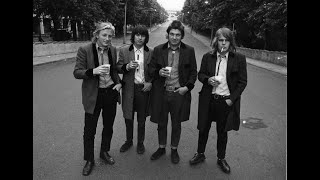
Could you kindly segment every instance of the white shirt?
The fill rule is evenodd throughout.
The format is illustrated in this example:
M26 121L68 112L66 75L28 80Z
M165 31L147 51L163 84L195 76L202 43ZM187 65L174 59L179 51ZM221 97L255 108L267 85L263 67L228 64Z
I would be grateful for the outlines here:
M136 84L140 84L144 83L145 79L144 78L144 47L142 47L139 49L137 49L134 45L133 48L134 46L135 61L137 61L139 65L135 70L135 76L134 83Z
M228 54L229 54L228 52L224 55L226 55L226 58L221 58L218 56L220 55L217 51L217 56L215 76L220 75L218 76L222 76L222 78L221 82L217 87L213 88L212 93L213 94L223 95L227 96L230 95L230 91L229 91L226 79L226 72L227 68ZM220 59L221 59L220 66L221 67L219 67L219 63ZM219 72L216 71L218 71L218 67L219 68Z

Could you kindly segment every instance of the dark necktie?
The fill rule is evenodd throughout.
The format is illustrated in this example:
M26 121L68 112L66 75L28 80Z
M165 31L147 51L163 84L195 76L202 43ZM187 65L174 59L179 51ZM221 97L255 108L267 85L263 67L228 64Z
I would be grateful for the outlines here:
M216 77L219 73L220 64L223 58L224 60L226 57L226 55L219 55L219 60L220 58L219 62L218 67L216 74Z

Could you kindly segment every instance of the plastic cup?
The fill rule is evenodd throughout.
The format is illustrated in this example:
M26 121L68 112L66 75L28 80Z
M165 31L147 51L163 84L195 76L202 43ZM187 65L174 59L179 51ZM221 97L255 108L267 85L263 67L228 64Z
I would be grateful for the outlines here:
M107 69L106 74L110 74L110 64L104 64L104 67L108 68Z
M223 77L218 75L219 76L214 76L214 79L219 82L221 82Z
M171 77L171 73L172 67L167 66L167 67L164 68L167 69Z

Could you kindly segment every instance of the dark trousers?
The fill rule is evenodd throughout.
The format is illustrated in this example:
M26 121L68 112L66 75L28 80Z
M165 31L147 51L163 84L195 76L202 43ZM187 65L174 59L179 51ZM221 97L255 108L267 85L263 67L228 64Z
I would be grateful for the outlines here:
M231 107L226 104L225 99L215 99L211 96L210 102L208 119L205 130L201 131L199 131L198 142L198 147L197 152L200 153L204 153L205 151L206 146L211 125L212 121L216 121L217 142L217 152L218 150L217 156L220 160L225 158L228 135L224 130L226 123L227 116L231 108Z
M138 143L143 143L145 138L145 126L147 107L148 105L149 91L145 92L141 91L144 86L143 84L139 85L135 84L134 87L134 92L133 109L132 118L130 119L125 119L126 129L126 141L128 142L132 142L133 140L134 119L134 112L137 112L137 124L138 122L137 135Z
M85 113L85 120L83 140L84 142L84 160L94 161L94 142L96 131L97 124L101 110L102 109L103 128L102 133L102 137L100 151L101 152L110 150L110 146L111 140L113 133L113 126L116 113L116 106L118 96L118 92L116 90L112 90L113 86L109 88L99 88L98 93L97 100L93 114Z
M164 102L162 106L161 119L158 123L158 137L159 145L166 145L167 143L167 133L168 117L168 113L170 113L172 130L171 128L171 147L177 147L179 143L180 139L181 131L181 123L178 116L179 116L179 112L182 106L184 96L180 95L179 92L165 91L163 98L164 98Z

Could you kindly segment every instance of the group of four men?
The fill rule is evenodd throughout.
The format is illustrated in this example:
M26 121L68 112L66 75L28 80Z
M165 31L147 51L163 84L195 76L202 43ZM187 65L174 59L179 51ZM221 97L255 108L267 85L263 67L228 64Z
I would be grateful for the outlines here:
M125 120L126 130L126 142L120 147L120 152L124 152L133 146L134 115L137 111L137 153L142 155L145 151L144 143L145 135L145 125L146 117L151 116L150 121L158 124L158 139L159 147L151 156L151 160L156 160L166 153L168 117L169 112L171 119L171 161L176 164L180 159L177 150L181 133L181 122L189 120L191 101L191 91L197 78L203 85L199 93L198 122L197 128L199 131L197 152L189 162L192 166L205 160L204 153L212 121L216 122L217 140L217 154L219 167L226 173L230 173L230 168L225 159L228 131L239 129L240 119L240 97L247 84L247 73L245 56L235 52L235 42L232 31L225 27L218 29L214 38L211 51L203 55L200 69L198 73L194 48L180 41L184 38L184 27L180 21L174 20L168 27L166 37L168 41L152 49L147 46L149 39L148 29L140 24L134 28L131 35L131 44L120 49L118 58L115 47L110 44L115 32L114 26L108 22L97 23L93 38L92 43L79 48L73 73L75 78L83 79L82 88L82 101L85 112L85 119L83 140L84 144L84 159L86 163L81 174L86 176L90 174L94 165L94 141L98 119L102 110L103 127L100 151L100 156L107 164L114 164L115 160L109 154L117 103L122 103L123 116ZM123 74L122 80L118 74ZM122 87L122 95L119 94Z

